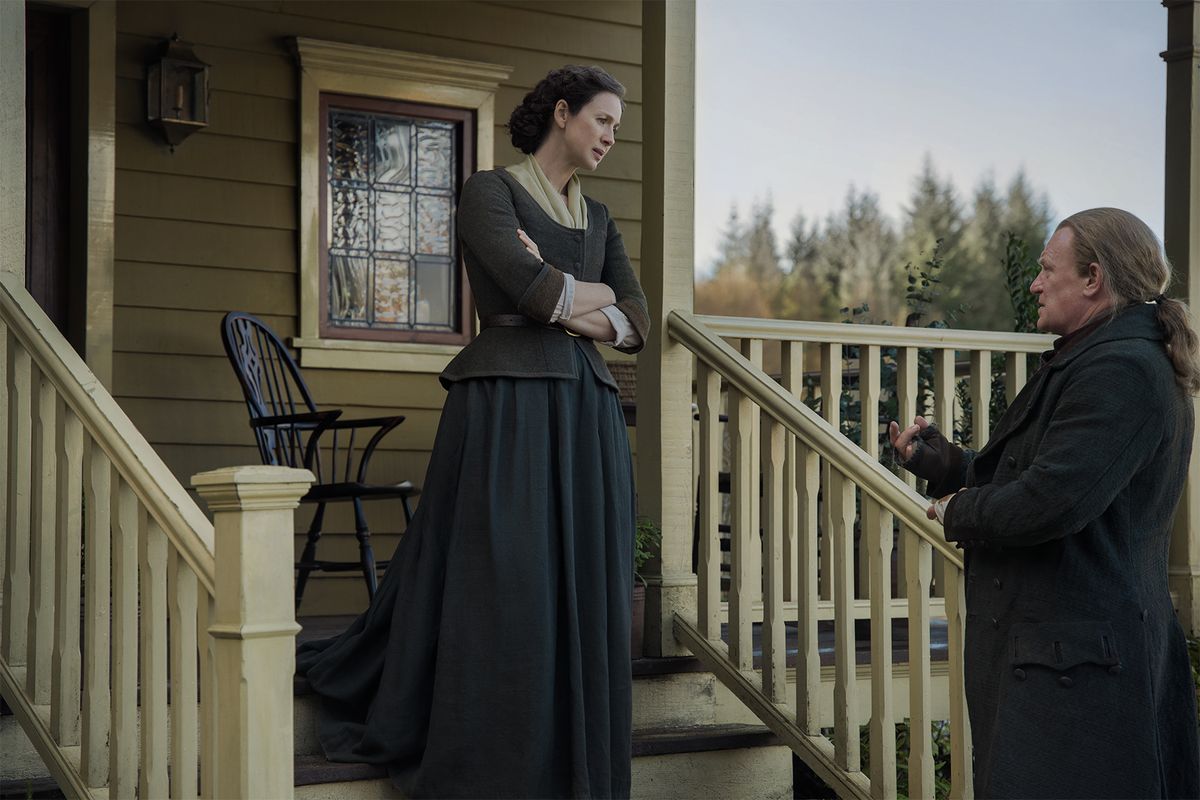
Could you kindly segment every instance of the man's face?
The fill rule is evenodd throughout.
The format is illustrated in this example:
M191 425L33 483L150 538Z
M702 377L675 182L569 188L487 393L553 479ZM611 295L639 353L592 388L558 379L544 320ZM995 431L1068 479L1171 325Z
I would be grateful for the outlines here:
M1074 232L1070 227L1058 228L1049 240L1039 260L1041 270L1031 284L1030 291L1037 297L1039 305L1037 327L1040 331L1061 335L1068 334L1081 327L1097 311L1098 289L1095 276L1089 273L1080 276L1074 249Z

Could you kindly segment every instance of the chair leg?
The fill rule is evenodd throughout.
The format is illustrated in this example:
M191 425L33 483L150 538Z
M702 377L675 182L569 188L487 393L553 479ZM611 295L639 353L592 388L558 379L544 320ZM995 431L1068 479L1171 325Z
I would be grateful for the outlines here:
M321 535L325 510L325 503L319 503L308 531L306 544L300 559L295 590L295 608L299 609L309 575L312 570L312 566L303 566L311 563L315 558L316 545Z
M360 499L356 498L353 500L356 525L356 537L359 543L360 555L360 561L365 581L367 585L369 599L373 600L377 589L377 578L374 554L370 541L370 533Z

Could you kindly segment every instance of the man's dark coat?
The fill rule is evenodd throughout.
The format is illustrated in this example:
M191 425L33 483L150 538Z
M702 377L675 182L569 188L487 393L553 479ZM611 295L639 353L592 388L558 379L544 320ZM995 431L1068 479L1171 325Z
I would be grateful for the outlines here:
M965 463L959 479L967 488L950 502L945 517L946 537L963 545L967 560L965 671L975 753L976 794L982 797L1200 797L1196 704L1183 631L1176 620L1168 592L1167 561L1172 518L1187 471L1193 431L1192 401L1176 382L1152 304L1129 307L1041 368L999 421L987 446Z

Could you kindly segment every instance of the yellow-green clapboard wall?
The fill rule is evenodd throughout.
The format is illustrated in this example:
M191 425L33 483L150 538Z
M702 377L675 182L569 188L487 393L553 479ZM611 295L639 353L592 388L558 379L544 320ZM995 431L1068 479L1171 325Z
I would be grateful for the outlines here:
M585 192L610 205L637 267L641 235L641 11L639 2L120 2L117 10L116 185L113 390L119 402L185 486L196 471L257 461L240 392L220 345L219 323L226 310L244 310L264 318L283 338L295 335L298 326L297 197L298 151L297 68L287 48L288 37L300 36L508 65L514 70L497 95L496 122L502 125L512 107L547 71L566 63L593 63L605 67L628 87L627 106L617 146L597 174L584 177ZM445 395L434 375L310 369L305 374L320 406L346 408L346 417L404 413L407 421L385 441L376 457L378 478L422 480ZM145 64L162 41L174 33L194 45L196 54L211 65L211 124L171 152L145 121ZM360 610L366 600L360 579L350 574L313 579L301 613L344 613ZM378 558L389 556L404 525L398 503L368 505ZM351 516L333 514L321 557L357 558ZM494 159L499 167L520 157L498 126ZM301 508L298 525L307 524L308 511Z

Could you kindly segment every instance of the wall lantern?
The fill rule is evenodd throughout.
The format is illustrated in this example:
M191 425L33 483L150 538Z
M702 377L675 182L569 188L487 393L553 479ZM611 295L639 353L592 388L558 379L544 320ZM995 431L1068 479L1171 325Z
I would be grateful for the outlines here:
M164 42L158 56L147 64L147 120L160 130L172 149L195 131L207 126L209 121L209 65L197 58L189 44L182 42L176 34Z

